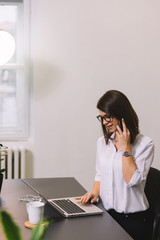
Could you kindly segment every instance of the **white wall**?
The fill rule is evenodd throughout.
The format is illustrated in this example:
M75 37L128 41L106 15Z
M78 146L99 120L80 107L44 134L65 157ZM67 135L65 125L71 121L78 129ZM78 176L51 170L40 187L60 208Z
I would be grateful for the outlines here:
M33 37L32 51L34 67L33 78L33 94L31 103L32 109L31 121L32 125L31 138L29 142L23 143L32 153L28 152L29 171L27 176L41 177L74 176L87 190L91 190L95 171L96 140L101 134L100 126L96 118L97 113L96 104L100 96L109 89L118 89L127 95L139 116L141 131L152 138L155 144L155 155L154 166L160 169L160 151L159 146L160 118L159 107L160 97L159 84L160 71L159 67L160 57L160 34L159 27L160 17L159 13L160 1L156 0L79 0L34 0L32 28Z

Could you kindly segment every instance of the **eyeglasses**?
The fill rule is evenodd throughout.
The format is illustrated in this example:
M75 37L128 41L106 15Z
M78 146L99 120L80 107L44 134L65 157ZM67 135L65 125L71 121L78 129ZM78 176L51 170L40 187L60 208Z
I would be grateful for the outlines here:
M104 116L98 115L97 118L102 124L104 119L107 123L108 122L112 121L112 118L114 117L107 115L109 116Z

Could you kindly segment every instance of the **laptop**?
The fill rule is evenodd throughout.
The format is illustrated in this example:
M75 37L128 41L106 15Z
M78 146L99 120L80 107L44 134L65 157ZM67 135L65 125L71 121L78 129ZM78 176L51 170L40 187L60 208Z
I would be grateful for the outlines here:
M79 201L81 200L76 200L76 199L72 197L70 198L63 198L49 199L47 200L50 204L52 206L65 217L73 217L82 216L93 215L102 214L103 212L100 208L95 205L90 203L83 204Z
M98 207L94 204L89 203L83 204L79 201L81 200L76 200L77 196L73 197L54 198L47 198L42 194L31 184L26 180L28 179L23 179L21 180L31 188L47 202L51 206L55 209L63 216L67 218L84 216L102 214L103 212L103 210Z

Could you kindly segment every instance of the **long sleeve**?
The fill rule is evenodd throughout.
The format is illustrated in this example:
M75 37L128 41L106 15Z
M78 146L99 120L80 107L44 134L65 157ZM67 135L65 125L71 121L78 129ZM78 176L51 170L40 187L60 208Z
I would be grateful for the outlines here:
M148 139L149 141L147 145L145 145L143 141L143 143L140 143L140 141L137 142L134 148L135 149L133 153L134 159L137 166L137 168L131 179L131 180L127 186L129 187L133 187L133 186L137 185L143 181L146 180L148 172L154 157L154 147L153 143L151 139L150 140ZM136 146L137 144L139 145L138 150L137 150Z

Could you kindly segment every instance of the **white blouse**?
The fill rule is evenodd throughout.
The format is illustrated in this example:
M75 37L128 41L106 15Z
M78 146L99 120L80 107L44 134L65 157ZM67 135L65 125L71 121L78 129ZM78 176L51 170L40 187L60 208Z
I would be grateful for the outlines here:
M122 150L117 151L112 141L110 139L107 146L104 137L99 138L97 142L97 151L96 170L95 181L100 181L100 196L102 200L105 210L113 209L119 212L129 213L141 211L148 210L149 204L145 195L144 191L147 175L150 167L153 160L154 152L154 146L152 141L149 137L138 134L135 141L133 145L131 145L132 150L133 158L137 166L135 173L133 175L131 180L128 185L126 183L123 177L122 168Z

